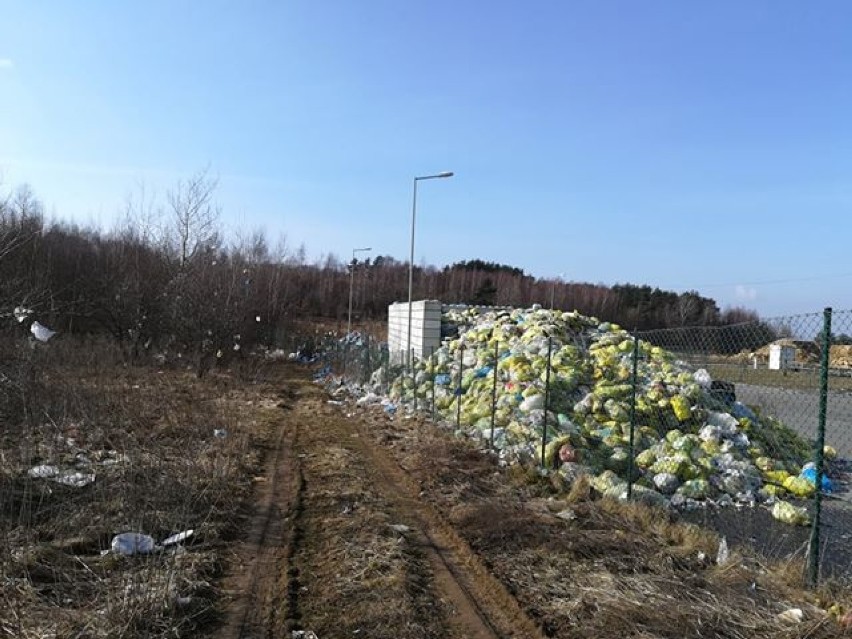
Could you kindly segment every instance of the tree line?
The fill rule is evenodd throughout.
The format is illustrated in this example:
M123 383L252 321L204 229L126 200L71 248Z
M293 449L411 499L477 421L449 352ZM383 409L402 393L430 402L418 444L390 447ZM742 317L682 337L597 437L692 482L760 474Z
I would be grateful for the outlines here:
M292 248L282 241L272 248L262 231L225 241L219 226L220 212L214 200L216 180L203 171L171 188L162 200L154 200L142 189L128 200L119 222L111 230L84 228L66 222L46 220L43 207L30 188L24 185L0 200L0 311L14 327L13 311L17 307L29 309L55 329L66 332L109 334L133 357L151 348L176 350L194 356L200 367L216 355L237 353L259 343L273 348L299 321L346 319L351 272L353 276L355 320L384 320L390 303L407 299L408 264L385 255L347 263L332 255L309 263L304 247ZM414 298L438 299L444 302L520 306L539 304L583 313L639 329L694 326L722 326L759 320L755 312L738 308L721 311L715 301L694 291L679 293L629 284L611 286L536 278L515 267L475 259L444 267L418 266L414 269Z

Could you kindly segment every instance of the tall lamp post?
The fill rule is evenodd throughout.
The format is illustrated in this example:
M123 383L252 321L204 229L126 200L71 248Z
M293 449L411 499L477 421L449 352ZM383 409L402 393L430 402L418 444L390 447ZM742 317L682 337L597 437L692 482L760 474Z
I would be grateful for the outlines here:
M350 278L349 299L348 312L347 335L351 334L351 323L352 317L353 295L354 282L355 260L355 254L358 252L367 252L372 249L368 247L366 248L357 248L352 250L352 261L350 264Z
M445 171L440 173L431 175L415 177L413 181L413 202L412 207L411 230L408 291L408 318L407 337L406 354L405 358L409 365L413 364L411 358L412 313L413 275L414 246L415 238L416 207L417 199L417 181L441 178L450 178L455 174L450 171Z

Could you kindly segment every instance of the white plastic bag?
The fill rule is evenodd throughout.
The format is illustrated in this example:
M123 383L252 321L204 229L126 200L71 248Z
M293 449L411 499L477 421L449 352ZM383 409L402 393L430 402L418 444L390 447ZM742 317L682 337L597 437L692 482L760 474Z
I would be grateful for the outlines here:
M46 342L52 338L56 333L38 322L39 321L34 321L30 328L31 332L37 340L42 342Z
M114 536L111 543L111 549L113 553L125 556L130 556L140 554L148 554L154 551L155 547L154 539L148 535L134 532L127 532Z

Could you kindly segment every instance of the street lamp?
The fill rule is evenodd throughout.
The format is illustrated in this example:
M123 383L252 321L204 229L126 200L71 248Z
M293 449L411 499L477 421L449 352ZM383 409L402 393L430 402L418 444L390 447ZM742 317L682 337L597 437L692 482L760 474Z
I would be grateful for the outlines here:
M367 252L372 249L368 247L366 248L357 248L352 250L352 261L350 264L350 277L349 300L348 313L347 336L351 334L351 323L353 299L354 276L355 266L355 254L358 252Z
M408 358L411 358L412 313L413 273L414 247L415 235L416 208L417 196L417 181L424 180L453 177L454 173L450 171L445 171L440 173L431 175L415 177L413 181L413 197L411 227L410 257L409 264L408 299L408 325L407 336L406 359L410 365L414 363Z

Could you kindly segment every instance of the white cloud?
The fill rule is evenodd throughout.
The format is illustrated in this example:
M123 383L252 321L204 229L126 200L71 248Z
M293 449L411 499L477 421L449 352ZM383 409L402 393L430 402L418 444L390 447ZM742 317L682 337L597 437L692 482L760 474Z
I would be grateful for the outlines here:
M751 301L755 300L757 296L757 289L743 285L736 285L735 290L735 296L738 300Z
M14 65L12 60L9 58L0 58L0 69L8 69L13 68Z

